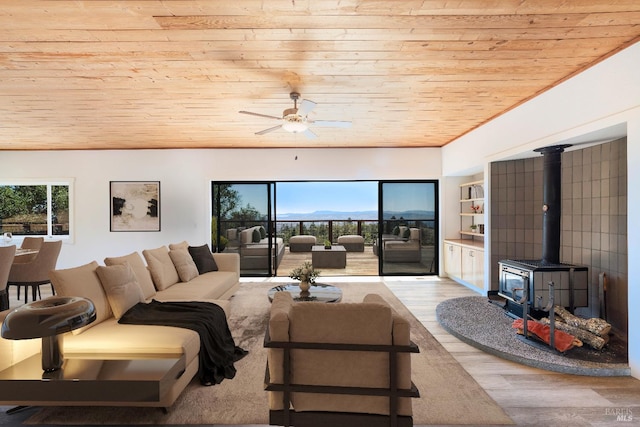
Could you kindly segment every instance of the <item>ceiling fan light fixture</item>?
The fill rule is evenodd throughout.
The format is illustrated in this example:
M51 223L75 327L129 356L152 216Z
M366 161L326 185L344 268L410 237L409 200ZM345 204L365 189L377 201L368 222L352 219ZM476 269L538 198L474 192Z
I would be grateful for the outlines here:
M283 121L282 128L287 131L293 133L300 133L305 131L308 129L308 125L306 119L296 114L291 114L283 116Z

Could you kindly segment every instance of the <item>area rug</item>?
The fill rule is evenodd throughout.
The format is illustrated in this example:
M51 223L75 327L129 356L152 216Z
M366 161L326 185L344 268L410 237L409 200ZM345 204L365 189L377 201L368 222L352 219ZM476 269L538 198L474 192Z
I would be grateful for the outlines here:
M263 342L270 304L266 295L268 290L274 283L263 282L259 283L243 283L231 301L230 327L238 345L251 353L236 364L237 376L212 387L203 387L196 381L191 383L166 414L156 408L96 407L58 407L44 408L27 420L25 424L99 425L110 424L145 424L162 425L173 424L268 425L267 395L263 388L266 354ZM484 425L513 424L513 422L479 385L406 308L383 283L340 283L343 293L343 302L360 302L367 293L377 293L384 297L399 313L410 321L412 339L420 348L420 354L412 354L412 377L422 396L413 400L414 425Z
M593 376L630 376L630 369L628 363L619 363L608 354L615 350L606 348L601 352L586 347L571 349L564 355L532 340L526 340L519 336L512 327L513 319L505 315L505 310L500 306L490 303L487 297L473 296L467 297L455 298L441 302L436 309L438 321L448 332L465 342L488 353L525 365L551 371L571 374ZM615 345L611 343L607 347Z

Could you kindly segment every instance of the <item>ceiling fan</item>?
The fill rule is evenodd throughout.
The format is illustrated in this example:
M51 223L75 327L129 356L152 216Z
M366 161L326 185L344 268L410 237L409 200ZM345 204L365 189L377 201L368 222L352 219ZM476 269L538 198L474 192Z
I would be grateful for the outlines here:
M311 139L317 138L317 136L309 127L309 125L324 127L347 128L351 127L351 122L347 121L337 121L315 120L309 118L308 114L316 107L317 103L304 99L300 103L300 107L298 108L297 102L301 95L296 92L291 92L290 97L294 102L294 107L283 110L282 117L273 116L245 111L239 111L239 113L268 118L283 121L279 125L257 132L256 135L263 135L279 129L283 129L292 133L302 133L306 136Z

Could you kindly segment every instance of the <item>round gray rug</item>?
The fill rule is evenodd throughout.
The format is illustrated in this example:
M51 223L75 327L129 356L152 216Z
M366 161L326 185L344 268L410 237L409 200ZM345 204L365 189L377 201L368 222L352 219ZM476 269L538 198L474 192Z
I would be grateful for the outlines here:
M450 333L465 342L488 353L529 366L556 372L593 376L630 376L630 370L628 363L608 362L611 358L607 353L607 349L597 352L584 347L571 349L564 355L549 348L518 336L512 326L513 319L506 315L504 309L497 305L489 302L488 297L474 296L451 299L439 304L436 309L437 318L440 324ZM583 360L570 352L591 352L591 360ZM602 361L593 361L593 356L598 359Z

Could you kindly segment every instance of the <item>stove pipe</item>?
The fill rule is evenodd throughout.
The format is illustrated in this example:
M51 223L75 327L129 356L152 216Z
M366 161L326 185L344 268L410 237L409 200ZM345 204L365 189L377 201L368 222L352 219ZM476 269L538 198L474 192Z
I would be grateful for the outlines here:
M561 155L565 148L572 146L570 145L559 145L536 149L533 151L541 153L544 157L543 174L543 205L542 254L541 261L542 265L560 264L561 205Z

